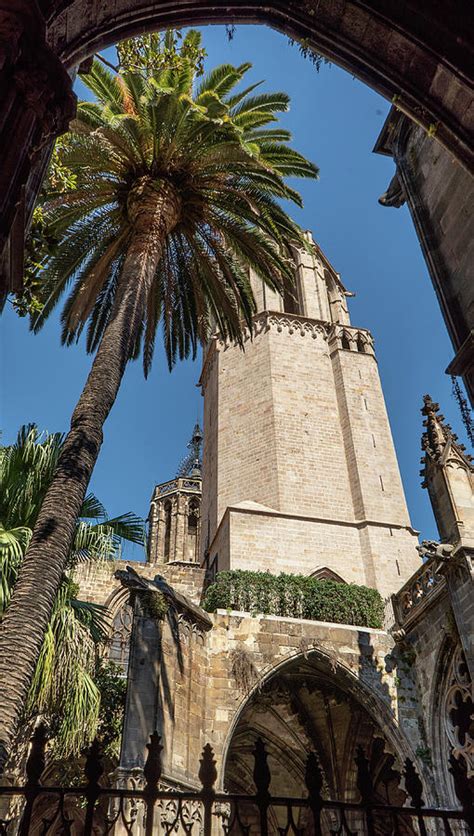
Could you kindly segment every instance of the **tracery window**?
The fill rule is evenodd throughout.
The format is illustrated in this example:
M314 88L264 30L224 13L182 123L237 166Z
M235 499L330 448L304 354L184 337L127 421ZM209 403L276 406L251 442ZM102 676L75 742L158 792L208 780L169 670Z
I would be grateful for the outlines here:
M132 608L127 602L117 611L113 621L109 652L109 660L122 668L124 676L127 676L130 650L130 644L133 614Z
M188 534L196 536L198 524L199 512L199 501L195 499L191 499L189 503L188 510Z
M454 653L448 678L448 685L444 701L444 722L446 734L454 757L458 760L463 761L466 768L467 778L474 777L474 689L462 648L459 644Z

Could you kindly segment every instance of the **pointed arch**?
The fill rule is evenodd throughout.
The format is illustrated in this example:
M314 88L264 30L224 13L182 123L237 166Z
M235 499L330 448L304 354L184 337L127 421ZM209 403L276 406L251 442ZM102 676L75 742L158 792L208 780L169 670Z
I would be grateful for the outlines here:
M310 574L310 577L320 580L330 580L335 581L341 583L348 583L340 575L330 568L325 566L319 567Z

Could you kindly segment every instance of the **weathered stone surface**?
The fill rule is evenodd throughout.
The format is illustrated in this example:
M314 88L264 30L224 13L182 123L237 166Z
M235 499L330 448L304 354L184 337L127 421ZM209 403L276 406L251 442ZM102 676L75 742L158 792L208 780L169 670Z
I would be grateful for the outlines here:
M415 549L416 541L407 510L381 388L370 332L350 326L345 290L339 278L317 246L313 255L297 253L297 312L288 313L281 299L271 298L276 311L266 311L267 291L256 277L252 277L260 312L255 319L253 338L242 353L239 347L214 340L205 359L202 380L204 398L203 509L204 552L220 569L243 568L311 574L327 566L345 581L373 585L385 596L396 590L420 564Z

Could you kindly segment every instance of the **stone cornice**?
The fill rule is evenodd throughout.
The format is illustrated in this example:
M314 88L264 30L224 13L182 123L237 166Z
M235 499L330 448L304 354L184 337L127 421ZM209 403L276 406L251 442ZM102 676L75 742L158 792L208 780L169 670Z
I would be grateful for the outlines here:
M254 339L263 333L267 333L271 330L281 333L285 332L291 335L307 336L315 340L322 339L338 350L354 351L374 356L374 342L371 333L366 329L339 323L332 323L296 314L291 314L284 312L268 310L257 313L253 318L252 330L245 328L243 332L243 341L247 342ZM225 350L238 345L237 341L230 341L217 333L211 339L206 353L198 386L204 389L207 384L216 355L216 351Z
M412 536L418 536L420 533L411 526L403 525L398 523L376 520L365 519L350 521L335 518L325 517L315 517L308 515L296 514L270 509L266 510L258 508L253 508L236 505L229 505L226 509L222 517L209 547L208 551L212 551L213 546L219 535L222 527L229 518L232 513L237 514L294 520L349 528L362 529L366 527L377 527L389 529L404 530L408 531Z

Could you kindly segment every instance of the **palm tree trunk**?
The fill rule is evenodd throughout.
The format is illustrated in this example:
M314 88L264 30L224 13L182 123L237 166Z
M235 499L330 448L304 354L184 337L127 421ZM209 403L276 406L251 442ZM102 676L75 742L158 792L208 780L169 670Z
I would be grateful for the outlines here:
M103 440L103 425L115 401L130 353L143 317L149 285L160 261L167 235L176 224L179 214L179 199L169 185L162 183L159 190L143 178L140 188L134 190L134 199L129 207L133 230L109 323L105 331L84 388L72 416L70 430L66 438L58 466L39 513L30 545L24 558L10 604L0 627L0 770L1 774L21 716L43 639L73 540L76 523Z

